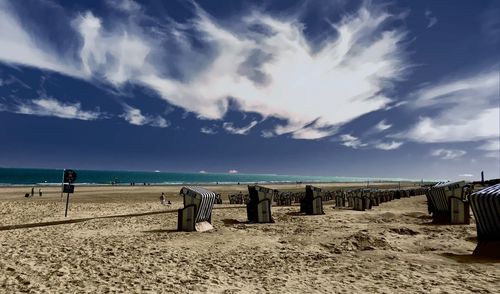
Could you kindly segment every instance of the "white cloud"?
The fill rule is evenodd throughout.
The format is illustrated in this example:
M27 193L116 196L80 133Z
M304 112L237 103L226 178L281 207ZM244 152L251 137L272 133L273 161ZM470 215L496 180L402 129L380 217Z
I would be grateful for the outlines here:
M104 27L100 19L89 11L79 16L73 22L74 28L82 37L83 45L80 49L78 62L69 62L42 46L43 41L31 37L6 9L1 9L0 60L43 68L83 78L102 78L116 86L129 82L143 85L156 91L163 99L204 119L222 119L228 110L228 97L236 100L239 110L257 112L263 116L283 119L289 124L277 126L272 131L276 135L291 133L293 138L316 139L332 135L337 131L339 126L367 113L387 107L393 101L381 93L403 77L407 68L402 42L405 32L386 25L393 17L376 6L365 4L356 13L346 16L332 25L330 35L321 45L308 43L304 34L304 25L295 17L277 17L256 11L235 20L219 23L197 7L195 19L179 25L172 21L157 28L140 29L140 22L133 18ZM203 51L189 41L194 33L205 45ZM175 79L166 74L170 69L179 70L183 79ZM129 12L135 9L132 1L120 1L121 5ZM174 54L164 46L170 43L181 49ZM160 30L165 34L152 36L152 32ZM67 56L75 56L74 52L69 52Z
M499 137L494 139L489 140L485 142L476 149L478 149L484 151L484 156L487 157L496 158L500 158L500 134Z
M354 149L358 149L358 148L367 146L367 144L360 142L362 141L358 138L349 134L344 134L340 136L340 140L342 141L342 145L347 146L345 147L350 147Z
M413 100L408 106L414 109L431 108L439 110L437 114L432 117L422 116L415 125L405 132L395 135L397 137L424 143L445 142L459 142L474 141L497 138L500 136L500 110L498 106L498 87L499 79L497 70L488 72L472 74L467 76L425 87L411 95Z
M84 77L78 69L78 68L72 65L72 61L68 60L57 54L48 46L48 42L41 41L35 34L31 34L25 31L22 24L22 20L16 18L8 2L3 0L0 0L0 61L7 63L20 64L58 72L71 76L83 78Z
M14 112L24 114L28 114L40 116L50 116L68 119L90 120L94 120L106 117L105 114L98 111L85 111L81 109L81 103L64 103L59 101L52 98L39 98L41 99L32 100L29 102L20 102L17 106L13 111Z
M431 155L437 157L441 157L439 158L447 160L456 159L464 156L467 152L463 150L453 149L437 149L432 151Z
M238 173L238 170L232 169L227 172L230 174L234 174Z
M379 131L383 131L388 129L392 127L392 124L387 124L386 120L384 120L380 121L376 126L375 124L375 129Z
M134 108L128 105L124 104L124 113L120 115L123 119L130 123L130 124L140 126L145 125L149 125L155 127L165 128L169 126L169 123L165 119L160 116L153 116L143 115L140 109Z
M207 172L203 170L200 170L199 173L204 174Z
M217 134L217 132L214 128L208 127L205 126L200 129L200 132L206 134L210 135Z
M403 146L403 142L399 142L393 141L389 143L376 143L374 146L375 148L383 150L393 150L399 148L402 144Z
M433 14L430 10L426 10L425 13L425 17L427 18L428 22L427 28L430 28L434 26L438 21L437 17L433 16Z
M136 2L132 0L106 0L107 5L111 7L122 11L131 13L132 12L136 12L140 10L141 6Z
M259 123L257 121L253 121L248 125L244 127L240 128L238 128L233 126L233 123L227 122L223 123L223 126L222 126L228 133L233 134L243 135L247 135L250 130L256 125Z
M151 50L151 45L147 43L144 36L125 32L105 32L102 27L101 20L95 16L91 12L87 12L75 21L77 28L83 39L83 47L81 48L80 55L84 73L88 75L104 75L107 80L116 86L128 81L134 81L137 76L153 67L146 62L146 58Z

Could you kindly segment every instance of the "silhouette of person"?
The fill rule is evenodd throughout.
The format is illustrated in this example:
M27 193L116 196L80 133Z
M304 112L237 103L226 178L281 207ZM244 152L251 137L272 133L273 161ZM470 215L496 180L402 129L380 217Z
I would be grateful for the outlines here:
M31 192L31 196L34 196L34 187L32 187Z
M42 195L42 189L40 188L38 192L39 192L39 197L43 196Z

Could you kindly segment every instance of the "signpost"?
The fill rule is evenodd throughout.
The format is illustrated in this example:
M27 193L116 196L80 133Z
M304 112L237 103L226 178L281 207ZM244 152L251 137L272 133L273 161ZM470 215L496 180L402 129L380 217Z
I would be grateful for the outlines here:
M74 193L74 185L72 185L76 180L77 176L76 172L72 170L68 169L65 169L63 173L62 193L67 193L66 206L65 213L65 217L67 217L67 214L69 206L69 197L70 193Z

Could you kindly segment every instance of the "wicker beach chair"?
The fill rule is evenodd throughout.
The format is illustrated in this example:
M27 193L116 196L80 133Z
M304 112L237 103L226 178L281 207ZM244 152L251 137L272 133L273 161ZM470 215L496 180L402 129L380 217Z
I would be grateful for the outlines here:
M309 215L315 215L324 214L323 207L323 199L321 195L322 189L318 188L311 185L306 185L305 192L305 197L301 199L300 208L300 212L305 213Z
M273 202L274 190L264 187L256 185L248 185L249 199L247 205L247 215L249 222L260 223L274 223L271 212L272 202Z
M470 213L469 204L467 200L466 193L467 189L465 181L459 181L455 182L447 182L438 184L432 187L429 193L430 199L432 203L432 214L434 223L443 223L466 224L470 224Z
M178 210L178 231L206 231L212 229L211 220L212 211L216 198L216 193L212 192L201 187L189 186L181 188L180 195L184 197L184 208Z
M477 235L478 239L478 243L473 253L475 255L490 257L500 258L500 184L497 184L474 193L469 196L471 206L476 222Z

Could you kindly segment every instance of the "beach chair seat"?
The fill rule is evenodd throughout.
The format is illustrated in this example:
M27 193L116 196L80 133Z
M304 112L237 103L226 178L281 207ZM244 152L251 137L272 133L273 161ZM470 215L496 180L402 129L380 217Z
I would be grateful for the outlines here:
M321 195L322 189L318 188L311 185L306 185L305 192L305 196L302 200L300 206L300 212L305 213L309 215L315 215L324 214L323 207L323 199Z
M178 231L206 231L212 229L211 220L212 211L216 198L216 193L212 192L201 187L191 186L185 186L180 191L180 195L183 196L184 208L178 210Z
M470 203L476 222L476 226L478 243L473 253L475 255L489 257L500 258L500 184L497 184L474 193L469 196Z
M249 199L247 205L247 215L249 222L258 223L274 223L271 210L273 199L274 194L274 190L264 187L256 185L248 185Z

